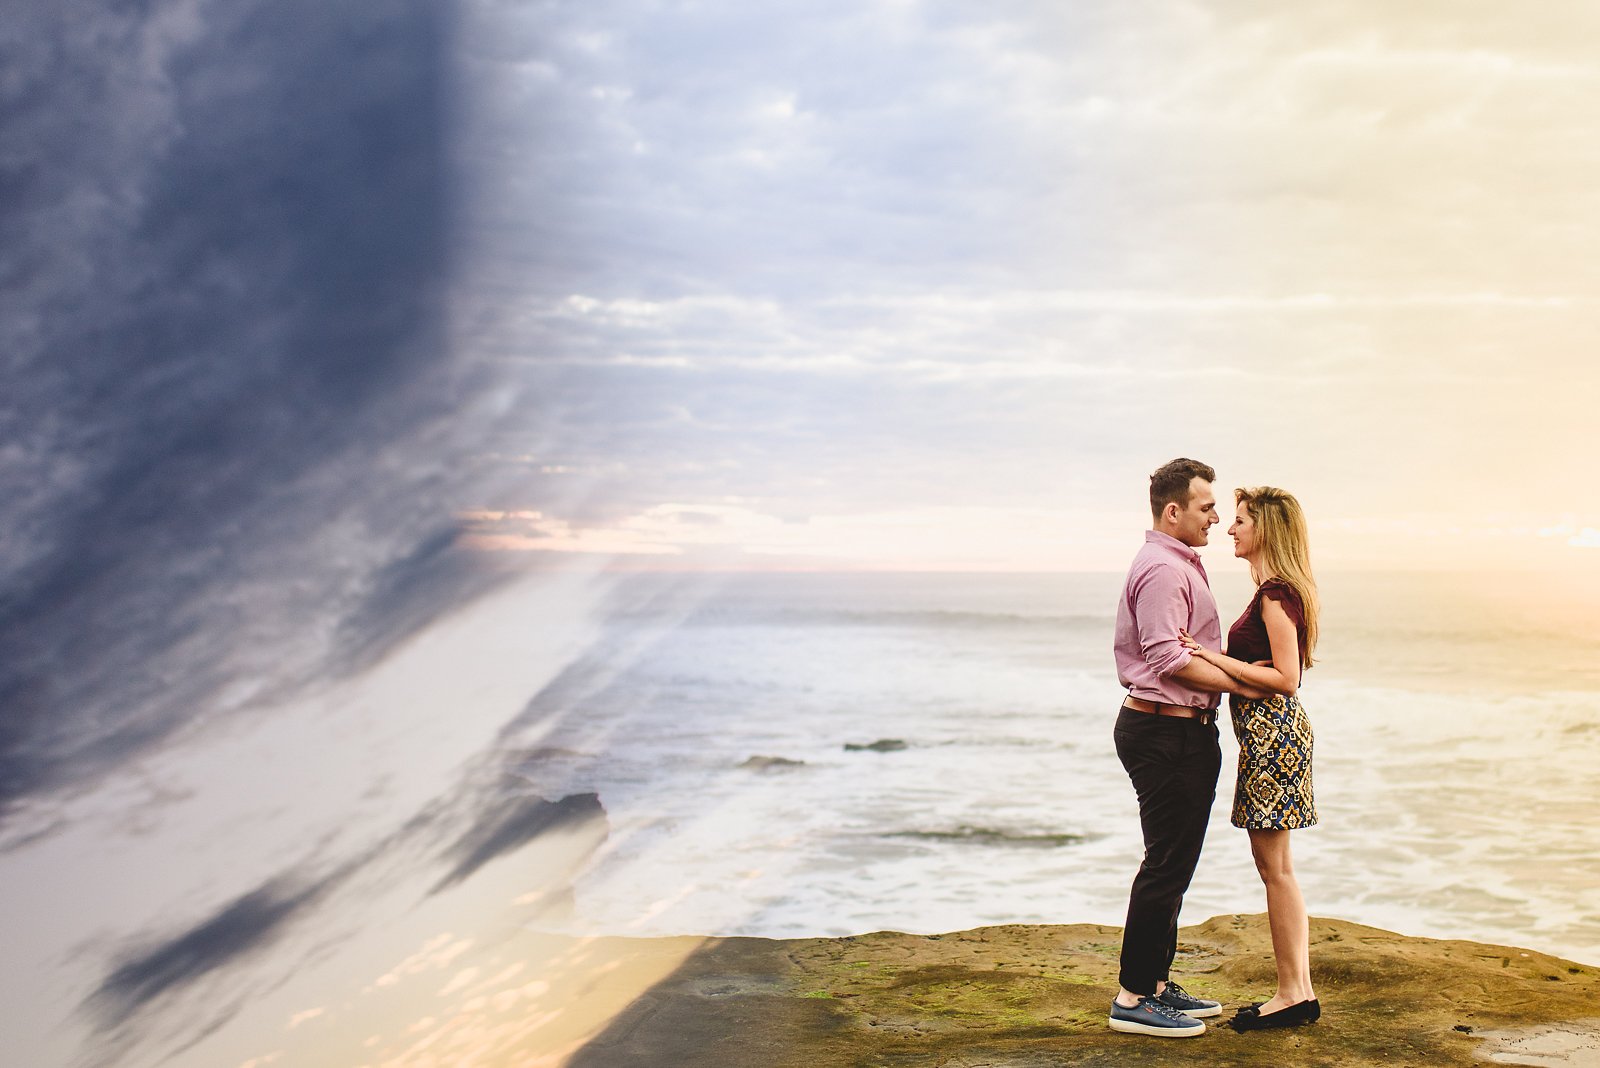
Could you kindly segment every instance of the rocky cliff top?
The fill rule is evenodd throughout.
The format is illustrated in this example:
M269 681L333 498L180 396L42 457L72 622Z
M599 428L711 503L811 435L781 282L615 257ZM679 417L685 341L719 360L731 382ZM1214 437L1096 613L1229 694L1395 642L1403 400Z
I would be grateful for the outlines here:
M887 933L797 940L711 939L683 952L677 965L644 992L614 999L620 1011L576 1048L570 1068L817 1068L928 1066L1007 1068L1232 1065L1361 1066L1511 1064L1600 1065L1600 969L1525 950L1470 942L1409 937L1344 921L1312 919L1312 971L1324 1012L1320 1023L1291 1030L1238 1034L1220 1024L1238 1007L1272 994L1274 969L1265 915L1219 917L1182 931L1174 975L1193 993L1223 1001L1227 1009L1204 1036L1177 1041L1109 1032L1105 1017L1114 990L1121 929L1094 925L993 927L933 936ZM604 1002L606 976L626 975L629 957L662 953L663 940L616 940L589 949L593 958L618 962L585 986L586 996Z

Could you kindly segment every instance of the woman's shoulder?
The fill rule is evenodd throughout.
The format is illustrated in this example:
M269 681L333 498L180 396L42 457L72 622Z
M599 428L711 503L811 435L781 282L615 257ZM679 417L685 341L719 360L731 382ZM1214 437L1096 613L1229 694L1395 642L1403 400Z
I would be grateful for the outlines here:
M1271 599L1291 608L1298 613L1303 611L1302 599L1298 591L1288 582L1278 577L1271 577L1263 581L1257 589L1257 599Z

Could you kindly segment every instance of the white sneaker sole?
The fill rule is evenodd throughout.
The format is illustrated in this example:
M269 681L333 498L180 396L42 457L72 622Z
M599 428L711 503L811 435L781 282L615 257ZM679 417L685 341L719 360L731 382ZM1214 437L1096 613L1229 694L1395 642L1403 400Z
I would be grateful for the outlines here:
M1178 1038L1195 1037L1206 1032L1206 1025L1202 1022L1197 1021L1194 1027L1166 1027L1150 1025L1108 1017L1109 1026L1112 1030L1124 1033L1154 1035L1152 1036Z
M1182 1010L1185 1014L1195 1019L1208 1018L1221 1015L1223 1012L1223 1006L1219 1004L1214 1007L1191 1010L1188 1009Z

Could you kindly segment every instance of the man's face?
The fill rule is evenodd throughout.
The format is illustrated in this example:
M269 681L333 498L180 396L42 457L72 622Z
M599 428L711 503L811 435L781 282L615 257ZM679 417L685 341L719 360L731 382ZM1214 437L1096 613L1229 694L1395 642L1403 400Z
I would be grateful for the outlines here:
M1209 528L1220 521L1216 508L1216 503L1211 483L1197 476L1190 481L1188 506L1178 511L1176 538L1187 545L1197 548L1208 544Z

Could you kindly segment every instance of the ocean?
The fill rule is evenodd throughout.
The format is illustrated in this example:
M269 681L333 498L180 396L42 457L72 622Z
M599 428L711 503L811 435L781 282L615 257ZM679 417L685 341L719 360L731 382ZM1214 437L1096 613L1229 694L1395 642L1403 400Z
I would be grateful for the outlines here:
M845 935L884 929L929 933L1008 923L1120 923L1141 849L1134 796L1113 751L1111 732L1120 695L1109 653L1120 574L624 574L573 571L525 575L431 626L361 673L310 690L263 696L211 717L81 789L35 800L12 815L0 845L1 1025L12 1061L40 1068L258 1068L560 1063L563 976L582 975L590 935ZM1297 867L1311 912L1413 934L1514 944L1600 965L1600 643L1593 576L1323 575L1324 640L1301 692L1313 723L1319 827L1294 833ZM1223 724L1224 774L1183 923L1265 908L1244 833L1228 825L1234 741ZM1224 560L1212 580L1225 619L1240 611L1250 591L1241 566Z
M1120 574L803 574L706 575L634 575L620 582L599 640L530 706L543 728L517 773L541 797L597 792L612 834L577 882L565 929L593 933L809 936L891 929L927 933L1006 923L1120 923L1141 848L1133 792L1115 755L1110 732L1121 695L1109 652ZM1295 862L1311 912L1415 934L1523 945L1591 963L1600 962L1600 644L1592 590L1567 577L1349 573L1323 577L1323 640L1301 692L1315 731L1315 783L1321 826L1294 834ZM1181 922L1265 908L1245 834L1228 823L1237 745L1223 717L1224 768L1204 852ZM1232 571L1212 578L1225 625L1244 607L1250 586Z

